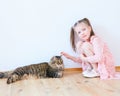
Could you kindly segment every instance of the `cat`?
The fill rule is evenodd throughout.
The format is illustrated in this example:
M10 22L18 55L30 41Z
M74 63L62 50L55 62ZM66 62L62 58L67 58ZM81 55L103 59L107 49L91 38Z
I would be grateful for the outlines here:
M4 72L0 72L0 78L7 78L7 84L13 83L15 82L23 79L23 77L27 75L27 76L30 75L35 76L39 78L59 78L63 77L64 66L62 57L60 56L53 56L50 60L49 62L44 62L36 64L32 64L25 66L16 68L15 70L11 71Z

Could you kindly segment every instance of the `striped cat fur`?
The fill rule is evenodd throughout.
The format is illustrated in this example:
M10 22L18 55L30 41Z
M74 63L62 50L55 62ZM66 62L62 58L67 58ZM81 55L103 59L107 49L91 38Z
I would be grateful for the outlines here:
M16 68L15 70L11 71L4 72L0 72L0 78L7 78L7 84L9 84L23 79L24 76L33 75L31 76L36 76L38 78L61 78L63 75L64 67L63 60L61 56L53 56L50 60L50 62L44 62L36 64L32 64L25 66Z

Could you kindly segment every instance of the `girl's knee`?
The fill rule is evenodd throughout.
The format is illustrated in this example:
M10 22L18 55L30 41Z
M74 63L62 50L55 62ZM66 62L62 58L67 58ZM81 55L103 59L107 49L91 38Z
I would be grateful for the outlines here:
M83 43L82 48L85 49L93 47L92 46L92 44L88 42L84 42L86 43Z
M82 47L82 51L84 55L85 54L87 56L89 56L94 54L92 44L88 42L84 42L86 43L83 43Z

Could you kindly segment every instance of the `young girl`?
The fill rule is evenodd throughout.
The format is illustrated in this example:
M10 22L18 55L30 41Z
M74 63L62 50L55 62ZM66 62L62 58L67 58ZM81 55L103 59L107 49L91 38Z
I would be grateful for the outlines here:
M74 25L71 29L70 40L72 47L74 51L79 53L79 57L74 57L65 52L61 52L61 54L67 58L79 63L83 64L82 65L83 73L82 71L83 76L88 77L96 77L100 76L101 80L102 79L114 78L115 76L115 70L114 61L112 55L107 46L98 36L96 36L88 19L87 18L83 18L85 19L80 20L76 23ZM76 33L79 38L76 44L76 41L75 43L76 37L75 39L75 35Z

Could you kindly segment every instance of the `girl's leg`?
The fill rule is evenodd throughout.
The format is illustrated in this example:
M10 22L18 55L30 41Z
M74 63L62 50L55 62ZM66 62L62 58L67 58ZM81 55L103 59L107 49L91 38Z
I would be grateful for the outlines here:
M82 48L82 52L86 57L93 56L94 55L93 48L92 44L88 42L84 42L86 43L83 43ZM89 63L94 70L97 71L97 66L98 68L97 64L98 63ZM87 61L86 63L88 63Z

